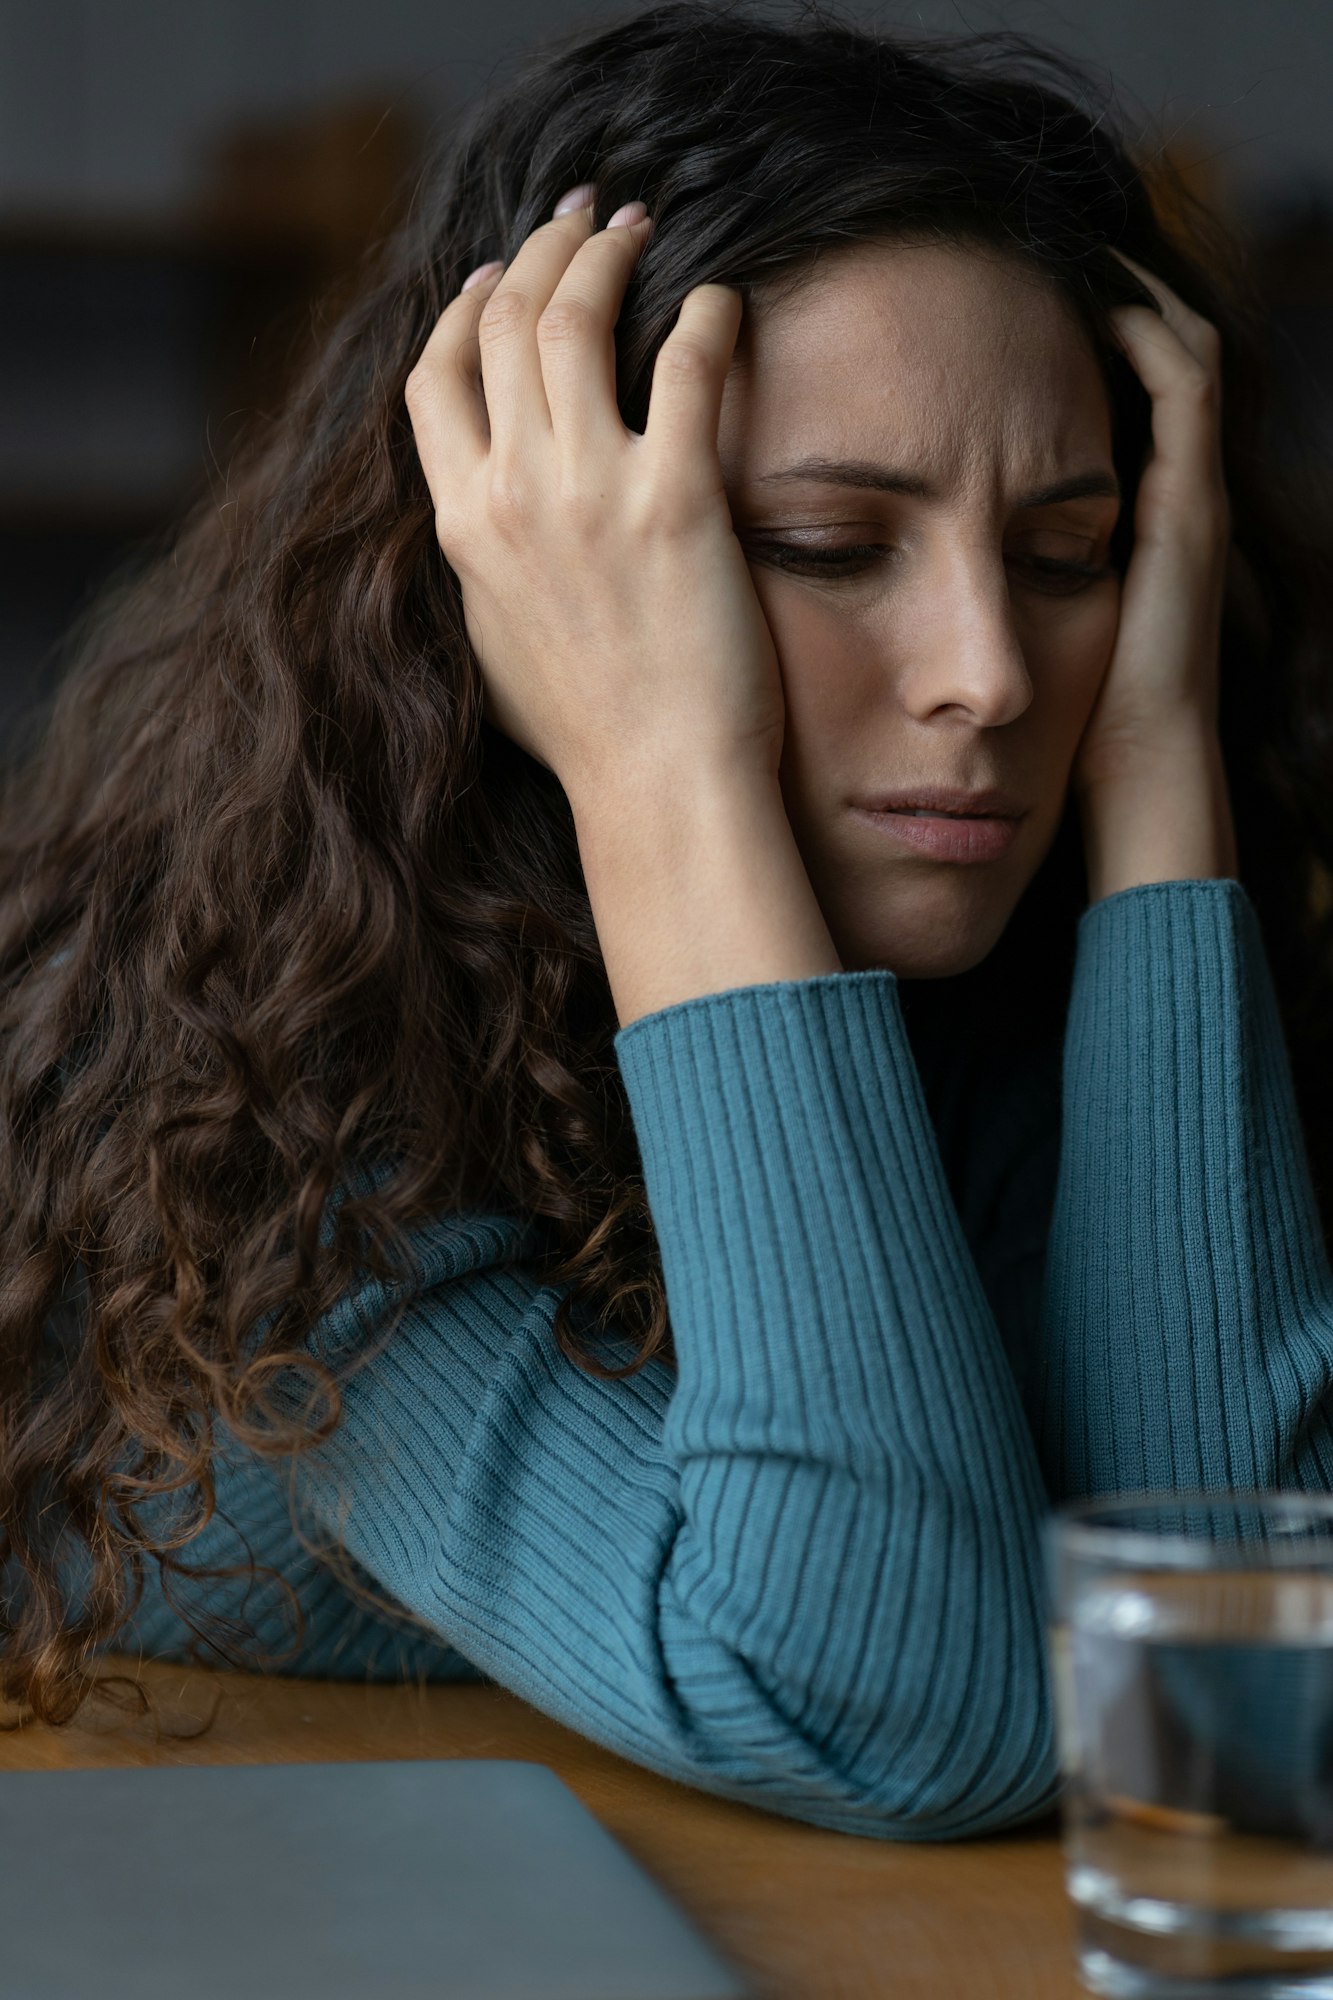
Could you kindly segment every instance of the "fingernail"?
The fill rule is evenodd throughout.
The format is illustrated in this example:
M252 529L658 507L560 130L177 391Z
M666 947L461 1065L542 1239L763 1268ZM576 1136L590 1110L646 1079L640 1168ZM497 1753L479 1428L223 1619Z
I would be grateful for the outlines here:
M500 271L504 268L503 262L498 260L486 263L474 269L464 281L460 291L465 291L483 280L491 274Z
M648 212L645 204L641 201L635 200L623 205L609 220L607 228L623 225L631 225L645 219Z
M553 219L578 208L591 205L595 195L594 183L580 184L566 192L557 203L553 211Z

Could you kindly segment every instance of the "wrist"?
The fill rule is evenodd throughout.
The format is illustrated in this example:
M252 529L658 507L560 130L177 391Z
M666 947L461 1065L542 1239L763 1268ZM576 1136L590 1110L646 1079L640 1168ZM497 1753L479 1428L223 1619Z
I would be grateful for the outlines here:
M1090 904L1126 888L1164 880L1238 878L1238 858L1228 784L1216 732L1205 730L1162 737L1114 778L1083 787L1077 793L1087 870Z
M585 881L620 1025L686 999L739 986L814 976L844 970L823 918L774 777L748 768L724 772L695 768L618 779L594 797L586 791L571 801Z

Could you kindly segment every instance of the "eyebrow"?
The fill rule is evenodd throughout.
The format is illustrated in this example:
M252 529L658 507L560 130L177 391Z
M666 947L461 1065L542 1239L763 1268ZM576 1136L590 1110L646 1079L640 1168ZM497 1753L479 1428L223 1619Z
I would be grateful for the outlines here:
M801 482L823 483L886 492L928 500L936 496L931 484L914 473L862 460L843 460L809 456L781 469L759 476L752 483L757 486ZM1098 468L1063 479L1020 496L1015 504L1021 509L1032 509L1086 497L1122 499L1120 484L1113 474Z

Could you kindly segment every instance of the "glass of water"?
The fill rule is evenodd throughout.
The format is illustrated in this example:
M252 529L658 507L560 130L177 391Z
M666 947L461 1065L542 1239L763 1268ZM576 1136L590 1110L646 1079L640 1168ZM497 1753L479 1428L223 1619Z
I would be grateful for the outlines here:
M1066 1882L1078 1915L1078 1970L1092 1993L1134 2000L1199 2000L1222 1993L1255 2000L1333 2000L1333 1496L1213 1491L1110 1496L1057 1506L1044 1523L1051 1648L1062 1769Z

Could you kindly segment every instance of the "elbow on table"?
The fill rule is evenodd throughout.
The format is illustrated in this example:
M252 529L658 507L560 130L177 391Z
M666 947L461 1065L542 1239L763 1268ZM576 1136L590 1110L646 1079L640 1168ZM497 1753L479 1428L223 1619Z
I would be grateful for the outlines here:
M937 1592L932 1637L919 1643L886 1581L883 1616L859 1618L812 1645L782 1604L778 1619L761 1622L748 1598L738 1613L730 1597L701 1605L701 1592L660 1591L651 1657L634 1661L652 1691L647 1714L632 1731L638 1754L648 1736L669 1740L684 1781L814 1824L882 1839L941 1841L999 1834L1048 1815L1059 1800L1060 1780L1047 1636L1037 1578L1018 1588L1012 1576L975 1562L959 1581L979 1587ZM947 1578L962 1568L940 1564Z
M1021 1680L970 1686L927 1719L916 1709L862 1708L840 1715L834 1732L812 1732L809 1705L791 1688L767 1691L764 1720L750 1707L741 1744L736 1737L739 1689L733 1687L725 1730L694 1716L692 1770L676 1773L690 1783L804 1822L872 1838L910 1842L940 1842L998 1835L1047 1817L1059 1803L1061 1780L1049 1681L1040 1661ZM758 1683L752 1666L745 1673L752 1697Z
M793 1768L805 1796L801 1816L889 1840L936 1842L998 1835L1046 1817L1058 1806L1062 1784L1045 1626L1010 1601L999 1621L984 1620L967 1645L960 1633L953 1654L947 1644L933 1665L917 1662L875 1698L827 1712L828 1728L811 1732L812 1704L791 1688L773 1701L794 1728L799 1724L817 1764L796 1757ZM942 1674L940 1662L954 1657L957 1670ZM834 1815L822 1821L819 1814L831 1806Z
M996 1836L1047 1818L1058 1806L1061 1788L1058 1760L1051 1745L1037 1745L1028 1759L963 1774L943 1773L937 1784L913 1799L903 1797L900 1790L879 1785L869 1790L850 1787L840 1795L812 1788L788 1808L791 1815L821 1826L883 1840L928 1844Z
M878 1832L881 1838L911 1842L936 1843L997 1836L1048 1818L1058 1807L1062 1784L1054 1760L1042 1759L1015 1787L997 1796L978 1797L963 1795L945 1807L884 1821Z

